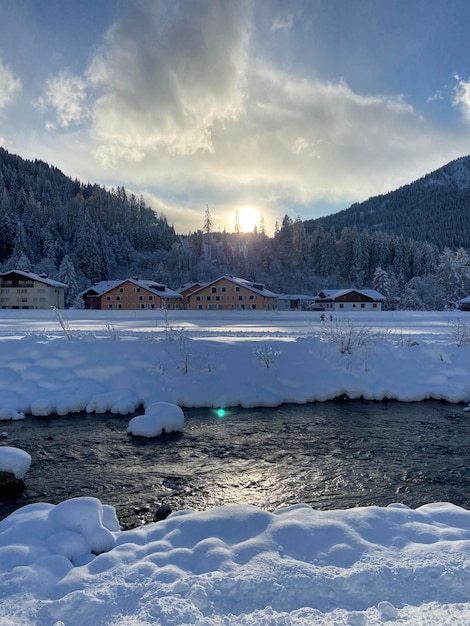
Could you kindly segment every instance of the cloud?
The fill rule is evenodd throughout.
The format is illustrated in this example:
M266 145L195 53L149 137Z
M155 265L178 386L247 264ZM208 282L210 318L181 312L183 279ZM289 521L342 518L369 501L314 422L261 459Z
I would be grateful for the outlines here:
M64 131L39 137L37 156L60 167L66 166L68 175L110 186L125 185L136 193L152 199L152 205L164 212L180 233L201 228L204 209L209 203L215 226L232 228L231 216L236 208L248 203L264 215L269 227L286 213L306 219L327 211L327 207L346 208L352 202L394 189L419 177L468 151L465 137L448 129L442 131L422 117L401 95L357 93L343 80L321 81L314 66L308 75L280 70L266 41L266 58L253 55L264 49L257 40L260 17L252 15L250 0L173 0L136 0L120 3L121 12L81 77L65 71L48 81L40 103L48 113L54 111L54 120L48 122L50 128ZM460 80L454 104L470 111L468 85ZM289 27L289 19L278 20L276 28ZM271 29L273 16L269 12L263 24Z
M21 90L21 81L15 77L8 67L2 63L0 58L0 110L4 108L11 103L15 94Z
M454 88L453 97L453 105L460 109L466 121L470 123L470 80L466 81L456 74L454 78L457 84Z
M212 129L215 122L236 119L242 110L245 96L244 85L250 35L249 4L244 0L234 2L230 0L193 0L187 3L176 0L170 3L163 0L139 0L132 3L108 32L103 48L90 65L87 74L88 79L101 94L95 103L93 115L93 126L100 145L96 153L104 160L115 162L121 159L140 160L151 151L164 147L169 153L189 155L213 150Z
M274 19L271 27L272 31L285 30L290 30L292 27L294 22L294 18L292 13L288 13L285 17L277 16Z
M89 112L86 106L87 92L87 83L82 77L73 75L69 72L65 70L58 75L48 80L45 87L43 94L37 101L38 107L44 110L50 107L54 110L56 120L59 127L64 128L81 123L88 117ZM53 130L57 127L55 122L48 122L45 127L49 130Z

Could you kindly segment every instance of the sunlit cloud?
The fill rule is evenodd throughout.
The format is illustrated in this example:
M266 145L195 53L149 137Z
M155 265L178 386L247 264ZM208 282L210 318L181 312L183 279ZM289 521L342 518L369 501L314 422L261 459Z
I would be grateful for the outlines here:
M91 50L80 75L64 70L48 80L38 103L44 115L41 121L49 133L36 134L27 146L42 158L65 169L71 176L112 186L124 185L148 199L156 210L164 212L180 233L201 228L205 206L210 205L215 228L233 230L233 211L248 204L265 217L269 229L287 213L307 219L327 211L326 206L342 208L373 195L390 191L469 151L463 134L441 129L424 119L401 94L361 93L342 79L321 80L315 71L286 69L269 52L263 57L257 40L260 15L253 15L251 0L172 0L135 0L119 4L121 12L105 35L100 48ZM273 19L268 11L264 29L281 32L286 39L293 35L294 19L290 14ZM470 111L470 85L458 77L453 103L466 114ZM10 93L21 86L10 73ZM6 92L0 64L0 96Z
M245 95L244 84L250 32L248 4L244 0L235 3L229 0L194 0L190 3L173 2L170 9L167 1L141 0L132 4L108 32L104 46L88 68L87 77L101 95L94 104L93 125L100 144L95 153L106 162L115 162L121 159L140 160L154 150L163 148L171 154L189 155L214 151L212 131L215 121L235 120L243 109Z
M15 94L21 90L21 80L15 77L9 68L1 62L0 58L0 110L2 109L12 102Z
M466 81L456 74L454 77L457 83L454 89L453 96L453 104L458 107L461 111L466 121L470 123L470 80Z
M67 71L63 71L58 75L48 80L45 87L43 95L38 99L37 104L41 109L46 110L49 106L53 111L55 116L53 122L50 121L46 123L47 130L53 130L58 126L62 128L66 128L72 125L78 124L85 120L89 114L86 104L87 94L87 86L86 82L82 77L72 75Z

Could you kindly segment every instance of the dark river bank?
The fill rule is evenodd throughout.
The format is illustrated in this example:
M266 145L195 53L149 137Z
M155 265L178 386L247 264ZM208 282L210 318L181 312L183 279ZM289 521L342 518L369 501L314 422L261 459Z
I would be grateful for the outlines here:
M93 496L115 507L124 528L152 520L157 506L167 503L173 511L190 508L201 510L218 505L238 503L251 504L270 510L282 505L305 502L318 509L344 508L402 502L413 508L432 501L448 501L470 509L470 414L463 411L463 406L430 401L419 403L338 401L305 405L286 405L271 409L229 409L222 419L211 409L186 410L185 432L152 439L132 438L125 432L130 416L90 415L28 419L0 423L0 430L9 434L0 444L22 448L32 456L31 467L25 478L27 487L24 493L12 500L0 501L0 520L21 506L40 501L55 503L77 496Z

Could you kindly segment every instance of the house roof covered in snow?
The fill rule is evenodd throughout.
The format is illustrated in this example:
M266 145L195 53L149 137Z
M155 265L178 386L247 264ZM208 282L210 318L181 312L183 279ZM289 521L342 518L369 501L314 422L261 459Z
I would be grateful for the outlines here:
M44 273L39 275L32 272L27 271L23 270L14 270L10 270L6 272L0 273L0 277L5 278L12 274L19 275L31 280L45 284L52 287L63 288L68 288L68 285L59 281L48 278Z
M81 297L88 293L92 292L100 296L125 283L129 282L137 286L145 289L163 298L181 298L182 296L174 290L169 289L166 285L150 280L145 280L134 277L125 279L109 281L102 281L94 284L90 287L80 293Z
M200 288L192 292L191 295L196 294L200 291L218 282L223 279L227 280L235 284L235 285L242 286L252 291L265 297L270 297L277 298L278 294L266 289L263 284L255 281L250 281L242 278L236 277L230 274L225 274L212 281L204 283Z
M276 297L281 300L300 300L309 301L314 299L314 296L302 294L280 294Z
M357 293L366 297L370 299L378 301L385 300L385 296L373 289L360 289L351 288L347 289L331 289L333 290L325 289L320 291L317 295L315 299L318 301L325 300L336 300L341 297L353 292Z

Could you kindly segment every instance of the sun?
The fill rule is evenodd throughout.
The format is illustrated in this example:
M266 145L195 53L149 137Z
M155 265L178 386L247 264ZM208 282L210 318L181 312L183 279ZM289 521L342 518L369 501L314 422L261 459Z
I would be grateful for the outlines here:
M237 220L241 232L251 232L254 230L255 226L259 227L260 218L260 214L255 209L248 205L244 205L237 210L234 215L234 225L236 230L236 224Z

